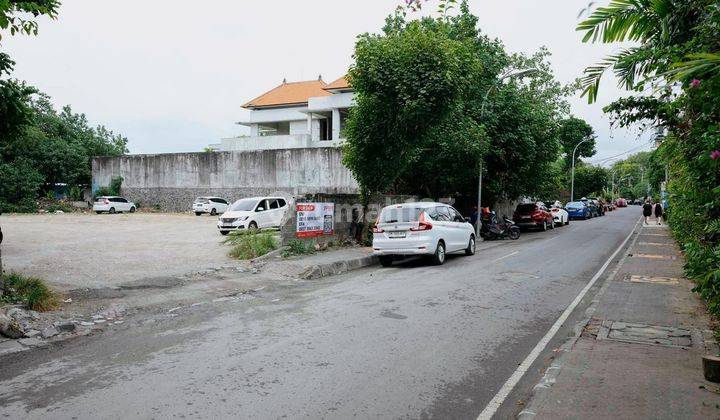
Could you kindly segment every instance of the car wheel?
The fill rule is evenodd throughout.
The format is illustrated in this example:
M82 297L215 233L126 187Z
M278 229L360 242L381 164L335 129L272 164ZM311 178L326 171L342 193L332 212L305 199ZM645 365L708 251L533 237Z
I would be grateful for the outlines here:
M511 240L515 240L519 239L520 235L520 230L518 227L514 226L510 228L510 229L508 232L508 236Z
M441 265L445 262L446 254L446 250L444 242L442 240L438 242L435 253L432 257L432 262L436 265Z
M217 213L216 209L214 208L212 209L211 210L210 215L213 216L215 216Z
M393 262L393 258L390 256L380 256L379 258L380 264L384 267L389 267L391 266Z
M565 223L565 225L569 225L570 221L570 220L569 216L565 221L564 225Z
M549 227L551 230L555 228L555 224L554 220L550 222Z
M541 229L541 231L547 231L548 227L547 225L547 221L545 220L544 219Z
M470 239L469 240L468 246L465 250L465 254L469 256L471 256L475 254L476 248L476 244L474 235L471 235Z
M220 234L224 236L228 235L229 233L229 231L220 231Z
M258 228L258 226L256 222L255 221L251 221L248 226L248 229L251 230L257 230Z
M196 217L197 216L201 216L202 213L200 212L195 212Z
M115 214L116 212L115 208L113 207L112 206L109 210L110 215L111 214Z
M96 214L100 214L103 212L99 211L96 211Z
M131 207L130 209L130 213L134 213L136 210L136 208L135 207Z

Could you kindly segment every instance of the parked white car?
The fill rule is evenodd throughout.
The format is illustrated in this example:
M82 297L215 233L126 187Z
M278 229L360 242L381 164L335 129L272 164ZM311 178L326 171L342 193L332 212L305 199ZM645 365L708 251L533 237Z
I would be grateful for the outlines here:
M93 205L93 210L98 214L105 212L113 214L117 212L127 212L134 213L136 209L135 204L122 197L116 196L101 196L96 199Z
M219 218L217 226L222 235L227 235L231 230L246 229L251 229L279 227L282 222L283 218L289 207L286 200L281 197L253 197L239 200L233 203Z
M213 216L215 215L224 213L228 209L229 203L225 199L218 197L199 197L195 199L191 209L195 212L196 216L200 216L204 213L208 213Z
M563 225L568 225L570 220L569 213L563 208L556 205L553 205L550 211L553 217L554 224L562 226Z
M373 229L373 254L378 255L383 266L390 266L395 258L403 256L422 255L429 256L436 265L444 264L447 253L462 251L467 255L474 255L476 246L474 228L459 212L449 205L438 203L417 202L394 205L383 208Z

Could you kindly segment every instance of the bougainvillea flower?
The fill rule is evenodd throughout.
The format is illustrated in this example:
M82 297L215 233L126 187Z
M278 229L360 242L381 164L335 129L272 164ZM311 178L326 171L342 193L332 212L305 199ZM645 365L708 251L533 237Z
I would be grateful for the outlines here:
M690 87L694 88L700 85L701 81L698 79L693 79L690 84Z
M710 157L714 160L720 158L720 150L715 150L710 153Z

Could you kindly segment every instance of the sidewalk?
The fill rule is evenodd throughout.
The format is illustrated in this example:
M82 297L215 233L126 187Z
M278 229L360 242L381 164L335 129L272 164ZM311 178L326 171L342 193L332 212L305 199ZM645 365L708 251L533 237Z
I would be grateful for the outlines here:
M539 384L535 386L532 397L525 409L519 414L519 418L580 418L584 419L625 418L707 419L720 417L720 387L703 379L701 355L718 352L710 327L710 320L700 299L692 293L693 283L682 276L682 257L666 226L644 225L634 238L617 270L611 273L587 312L584 328L577 328L578 335L565 344Z

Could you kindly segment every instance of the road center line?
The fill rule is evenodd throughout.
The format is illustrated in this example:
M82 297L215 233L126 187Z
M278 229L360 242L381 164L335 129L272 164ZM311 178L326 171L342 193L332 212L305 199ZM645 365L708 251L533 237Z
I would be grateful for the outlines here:
M530 353L518 367L476 419L481 420L489 420L496 412L507 398L517 384L546 347L547 345L559 330L570 315L604 272L615 257L624 247L635 231L640 220L638 220L628 235L621 244L604 263L592 278L560 316L546 334L537 344Z
M504 256L498 258L492 261L493 263L496 262L497 262L506 258L508 258L519 253L519 251L515 251L511 253Z

